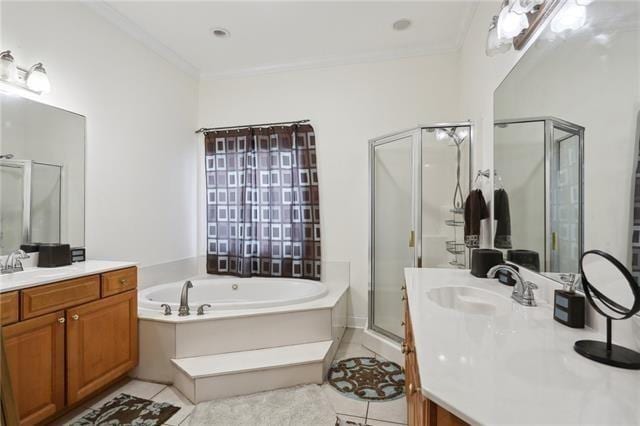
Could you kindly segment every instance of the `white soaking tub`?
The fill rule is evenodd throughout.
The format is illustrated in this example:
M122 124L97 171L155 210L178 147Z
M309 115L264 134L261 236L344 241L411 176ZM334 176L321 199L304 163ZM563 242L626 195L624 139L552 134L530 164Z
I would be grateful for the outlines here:
M327 286L321 282L308 280L283 278L266 278L204 277L191 280L193 287L189 289L189 306L193 314L198 306L207 303L211 305L206 311L235 310L283 306L303 303L324 297L328 292ZM180 303L180 296L184 281L158 285L140 291L138 303L140 308L153 310L158 312L162 310L161 305L168 304L176 314Z

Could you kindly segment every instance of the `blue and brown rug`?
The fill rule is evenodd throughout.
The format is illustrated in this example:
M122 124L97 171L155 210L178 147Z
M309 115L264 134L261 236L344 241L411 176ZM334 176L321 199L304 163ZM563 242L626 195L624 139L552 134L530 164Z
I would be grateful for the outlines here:
M354 399L370 401L388 401L404 397L405 376L400 366L393 362L370 357L354 357L334 362L328 372L327 379L330 385L346 396Z

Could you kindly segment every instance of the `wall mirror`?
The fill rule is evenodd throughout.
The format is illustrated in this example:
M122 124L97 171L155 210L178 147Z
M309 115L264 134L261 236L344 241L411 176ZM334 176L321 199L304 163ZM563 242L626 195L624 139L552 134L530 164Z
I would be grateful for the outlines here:
M20 97L0 94L0 255L5 255L27 243L68 243L72 246L84 246L85 176L85 117L74 113Z
M566 29L561 25L554 25L554 20L572 0L557 8L535 41L494 93L494 148L495 190L504 190L508 194L511 231L511 250L530 250L538 255L537 264L527 255L527 267L555 278L561 273L579 272L579 258L586 249L597 248L610 252L638 274L639 267L640 240L632 241L632 234L640 232L640 187L636 188L639 137L640 75L640 4L636 2L608 1L579 2L585 17L576 21L577 29Z

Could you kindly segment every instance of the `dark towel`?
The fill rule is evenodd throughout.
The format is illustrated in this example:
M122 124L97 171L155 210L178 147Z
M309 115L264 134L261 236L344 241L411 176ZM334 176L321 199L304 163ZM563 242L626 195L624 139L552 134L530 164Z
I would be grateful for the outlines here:
M466 248L475 248L479 247L480 235L480 226L481 220L490 217L489 212L481 190L472 190L467 197L464 208L464 236Z
M507 192L503 189L497 189L494 193L494 220L497 221L496 231L494 243L494 248L505 249L512 249L511 237L510 216L509 201Z

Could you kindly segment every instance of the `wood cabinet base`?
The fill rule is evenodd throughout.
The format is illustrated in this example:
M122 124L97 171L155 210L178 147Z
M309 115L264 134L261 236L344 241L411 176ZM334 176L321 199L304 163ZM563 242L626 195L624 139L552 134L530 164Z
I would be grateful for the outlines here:
M409 426L459 426L468 425L464 421L450 412L424 396L420 390L420 377L416 354L411 321L408 303L405 296L405 311L404 315L405 337L405 341L403 345L403 350L405 357L405 389L407 404L407 416Z

